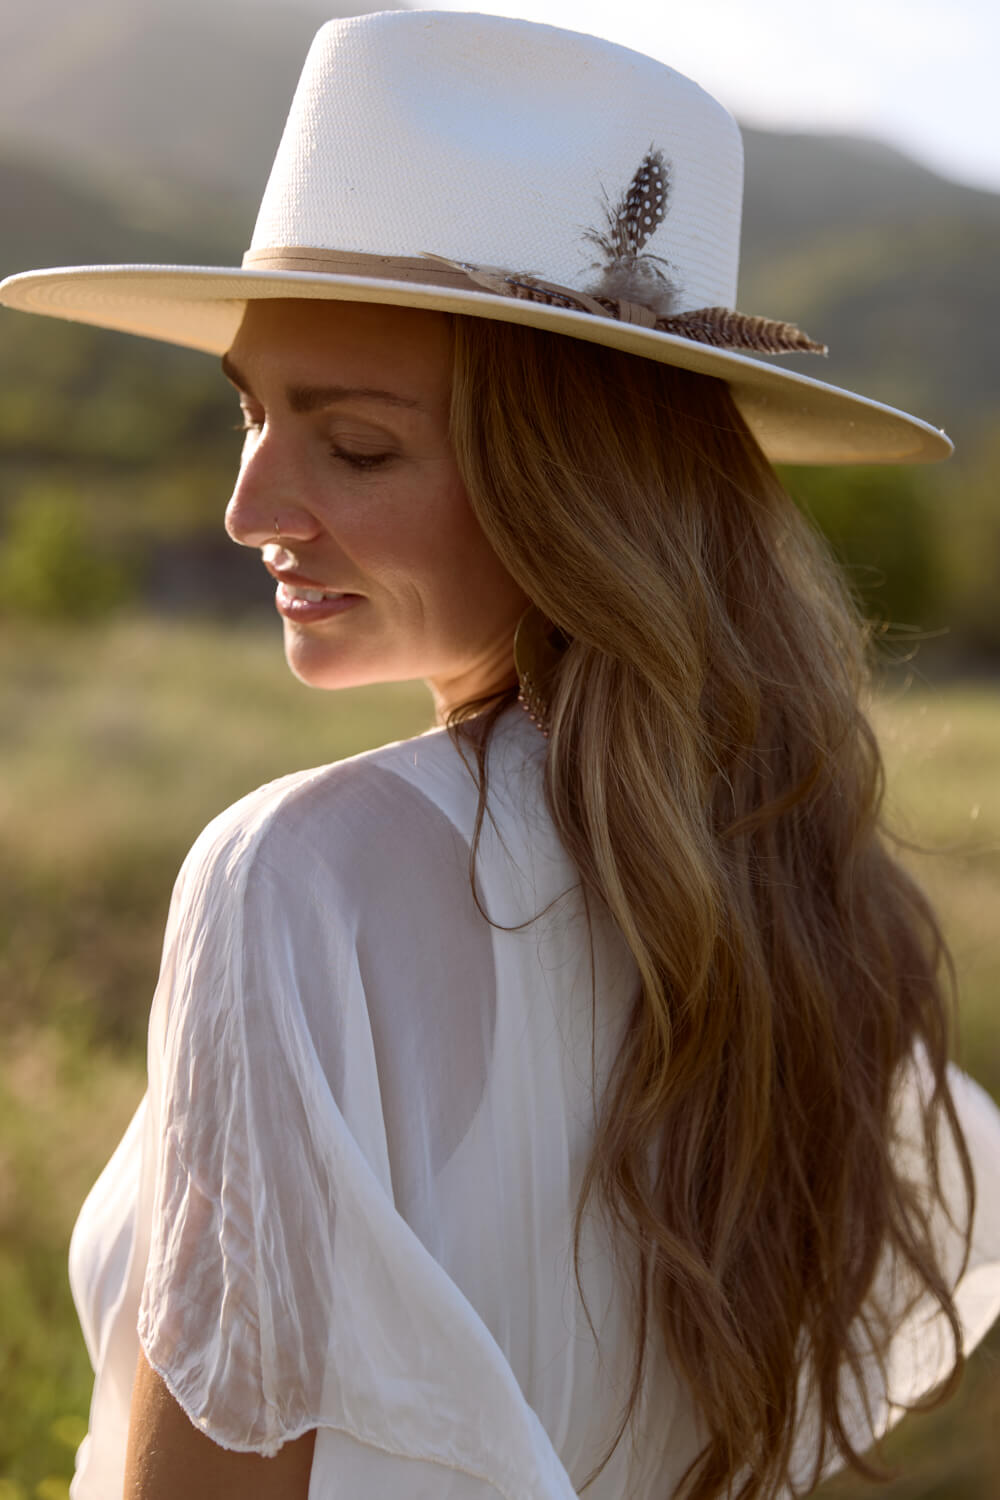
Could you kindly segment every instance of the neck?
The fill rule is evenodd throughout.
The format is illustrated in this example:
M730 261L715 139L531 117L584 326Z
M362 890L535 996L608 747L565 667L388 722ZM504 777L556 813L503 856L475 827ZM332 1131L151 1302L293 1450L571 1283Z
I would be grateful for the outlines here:
M435 706L435 722L439 725L445 724L449 713L462 705L495 697L517 685L517 677L512 664L508 646L505 660L495 665L493 671L483 671L481 667L448 679L434 678L427 681Z

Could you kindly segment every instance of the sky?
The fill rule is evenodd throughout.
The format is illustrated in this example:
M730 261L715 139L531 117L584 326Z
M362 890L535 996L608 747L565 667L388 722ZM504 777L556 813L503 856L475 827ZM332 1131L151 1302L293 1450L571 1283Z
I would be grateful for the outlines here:
M696 80L748 125L783 130L808 130L869 135L896 146L934 170L976 187L1000 191L1000 0L732 0L505 0L435 0L418 8L484 11L541 21L599 35L650 54Z

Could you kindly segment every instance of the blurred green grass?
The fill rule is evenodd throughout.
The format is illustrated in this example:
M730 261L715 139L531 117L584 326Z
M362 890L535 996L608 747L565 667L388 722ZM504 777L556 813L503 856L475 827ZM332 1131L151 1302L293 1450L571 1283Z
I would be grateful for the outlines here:
M57 1500L64 1495L89 1402L90 1370L68 1295L65 1266L69 1233L80 1202L116 1142L142 1092L145 1024L173 876L194 836L220 808L270 778L421 731L432 723L430 697L419 683L323 695L294 682L284 665L277 622L251 621L228 626L136 616L98 625L17 624L0 638L0 991L0 1271L0 1500ZM1000 1044L992 1014L1000 976L1000 687L957 685L892 691L874 709L889 768L889 801L896 830L930 852L903 852L942 914L961 977L962 1060L1000 1098ZM994 1500L1000 1490L1000 1335L974 1358L958 1398L941 1411L903 1425L888 1446L904 1475L882 1492L897 1500ZM877 1492L837 1480L825 1492L833 1500Z
M956 964L960 987L959 1060L1000 1099L1000 1042L995 1019L996 1000L1000 993L1000 683L934 687L913 686L882 695L872 712L887 766L887 813L890 826L901 843L898 852L938 908Z

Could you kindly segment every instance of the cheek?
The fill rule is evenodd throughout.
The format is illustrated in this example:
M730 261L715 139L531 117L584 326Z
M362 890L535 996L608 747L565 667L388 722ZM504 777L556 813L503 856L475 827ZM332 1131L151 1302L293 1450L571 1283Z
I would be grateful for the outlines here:
M442 482L433 472L424 481L388 493L365 509L359 509L346 519L340 535L360 561L363 557L373 570L416 586L459 582L470 569L477 573L497 562L456 476Z
M493 647L498 639L508 633L512 636L514 626L528 598L495 553L471 510L466 505L456 523L439 541L435 560L436 602L440 617L449 635L475 648Z
M524 597L492 549L471 508L462 485L452 468L445 477L437 464L427 466L416 483L388 487L379 494L369 494L362 503L342 506L332 532L360 571L395 600L394 611L412 612L423 620L435 619L446 629L469 630L469 609L481 617L483 629L491 629L498 612L508 614L512 601Z
M422 549L428 572L444 592L444 597L455 606L467 607L471 601L487 617L496 598L515 586L489 543L461 490L446 511L436 517L436 523L414 542Z

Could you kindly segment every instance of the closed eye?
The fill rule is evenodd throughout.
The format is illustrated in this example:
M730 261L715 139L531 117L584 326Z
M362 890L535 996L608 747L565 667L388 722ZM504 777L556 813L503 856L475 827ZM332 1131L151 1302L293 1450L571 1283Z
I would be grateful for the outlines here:
M340 461L361 472L369 471L379 468L389 461L392 455L387 453L376 454L352 452L333 443L330 450L332 455Z

